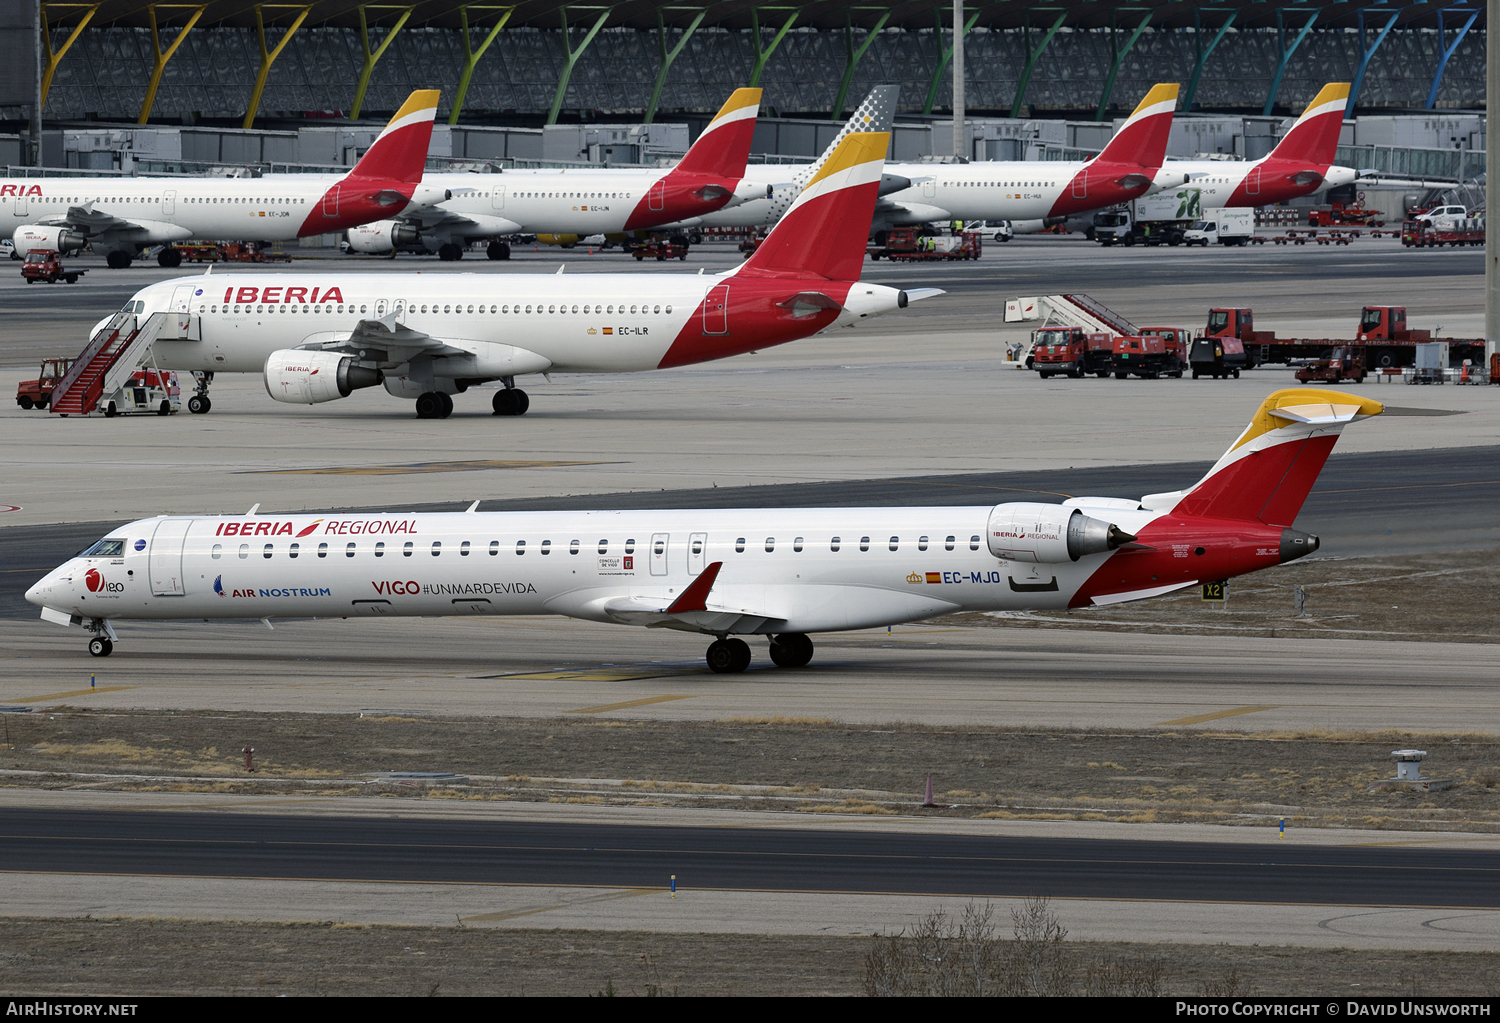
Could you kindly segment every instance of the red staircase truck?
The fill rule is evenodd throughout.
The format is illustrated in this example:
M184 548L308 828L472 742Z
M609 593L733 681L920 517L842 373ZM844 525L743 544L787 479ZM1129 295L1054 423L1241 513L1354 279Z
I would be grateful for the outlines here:
M1033 366L1044 380L1058 373L1079 379L1092 372L1101 378L1108 376L1111 369L1113 352L1111 335L1107 333L1088 332L1076 327L1062 328L1044 328L1034 332L1032 355Z
M1416 345L1439 340L1449 342L1450 366L1459 368L1466 359L1480 365L1485 355L1484 339L1431 338L1429 331L1408 329L1406 322L1406 308L1399 306L1366 306L1362 311L1355 339L1303 338L1277 338L1275 332L1254 331L1251 310L1229 308L1211 309L1203 338L1232 338L1241 341L1250 364L1271 363L1285 364L1294 359L1321 359L1330 349L1347 345L1362 349L1364 366L1369 370L1409 367L1415 364Z
M1114 337L1112 344L1111 369L1117 379L1124 379L1133 374L1146 379L1156 379L1163 375L1181 378L1186 364L1182 345L1175 337L1169 338L1156 335Z

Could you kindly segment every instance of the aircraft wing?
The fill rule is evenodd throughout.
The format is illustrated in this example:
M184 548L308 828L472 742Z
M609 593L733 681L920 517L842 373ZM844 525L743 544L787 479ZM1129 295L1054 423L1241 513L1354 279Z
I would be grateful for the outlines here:
M79 206L70 206L66 213L40 219L38 223L44 226L67 227L72 228L89 237L107 233L115 233L142 229L143 225L118 217L113 214L93 209L92 202Z
M306 350L335 351L363 358L374 358L378 361L400 363L420 355L443 356L473 354L472 350L412 329L396 321L396 313L378 319L362 319L347 337L309 343L297 347ZM374 353L383 353L386 357L381 359Z
M520 233L522 225L502 216L471 216L455 212L438 205L418 205L414 204L394 219L412 225L424 234L441 229L469 235L495 235ZM455 190L455 196L462 194L462 190Z
M690 585L669 605L639 597L616 597L604 601L599 608L605 615L623 624L654 628L668 628L696 632L746 632L758 629L767 624L785 620L776 616L709 600L710 592L722 567L723 562L714 562L706 567Z

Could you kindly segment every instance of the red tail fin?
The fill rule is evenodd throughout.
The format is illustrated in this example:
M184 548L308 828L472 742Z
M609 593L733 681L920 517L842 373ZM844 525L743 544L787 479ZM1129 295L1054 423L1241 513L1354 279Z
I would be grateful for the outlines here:
M809 182L769 235L740 269L741 276L807 277L846 281L858 281L866 254L866 245L890 137L889 132L865 132L848 134Z
M1148 508L1169 508L1181 515L1230 520L1257 520L1273 526L1291 526L1324 465L1344 425L1383 412L1383 404L1344 392L1310 388L1293 388L1275 392L1266 399L1242 435L1198 484L1183 493L1150 495L1141 501Z
M1163 164L1180 86L1174 83L1160 83L1153 86L1094 161L1098 163L1119 164L1158 168Z
M1325 85L1268 157L1273 160L1288 160L1315 164L1332 165L1336 159L1336 152L1350 90L1349 83L1330 83Z
M347 176L354 178L421 183L429 149L439 94L438 90L415 90Z
M739 88L733 93L674 170L686 173L699 173L735 179L743 178L754 133L762 90L758 88Z

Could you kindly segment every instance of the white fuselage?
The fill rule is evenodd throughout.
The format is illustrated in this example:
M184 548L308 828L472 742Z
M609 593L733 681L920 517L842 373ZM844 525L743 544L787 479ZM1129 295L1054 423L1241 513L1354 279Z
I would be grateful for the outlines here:
M85 207L134 227L107 231L147 245L198 238L285 241L316 232L319 219L335 220L340 205L337 199L325 201L339 177L269 176L256 179L201 178L119 178L97 179L75 178L20 179L13 188L30 194L0 194L0 232L9 238L17 228L63 218L73 209ZM397 213L407 205L405 196L395 196L390 209ZM342 220L328 230L343 230Z
M123 542L119 557L75 557L32 586L26 599L65 615L108 620L148 619L558 614L604 622L627 622L630 607L666 609L707 566L722 562L706 603L721 616L704 632L820 632L875 627L959 611L1061 608L1110 555L1100 554L1061 564L1024 564L994 557L984 540L992 507L970 507L640 511L163 517L133 521L108 535ZM1137 528L1158 512L1102 511L1124 528Z
M733 308L720 326L696 323L706 295L718 287L736 295L733 277L684 273L640 274L279 274L208 274L163 281L134 295L135 314L141 318L158 311L190 312L196 318L197 340L157 339L154 364L165 370L260 373L272 352L347 338L359 322L394 315L396 323L468 349L494 345L523 350L544 360L520 372L630 372L657 368L678 336L720 335L738 340L758 328L749 315L736 319ZM856 324L862 317L896 309L899 291L888 287L859 283L850 290L842 313L829 327ZM766 330L767 344L791 339ZM783 289L795 294L796 281Z
M425 175L424 183L450 190L453 197L437 205L438 209L473 220L480 230L459 230L457 235L481 237L522 232L569 233L583 235L621 231L632 212L656 181L666 176L668 169L582 169L578 170L516 171L487 175L451 173Z

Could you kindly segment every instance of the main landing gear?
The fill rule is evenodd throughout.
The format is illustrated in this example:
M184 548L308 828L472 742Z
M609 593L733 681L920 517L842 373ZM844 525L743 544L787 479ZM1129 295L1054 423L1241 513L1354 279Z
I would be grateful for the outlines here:
M706 654L706 662L714 673L739 673L745 671L751 663L752 655L748 644L738 638L721 638L709 645ZM772 661L779 667L794 668L806 666L812 659L815 646L807 635L794 633L777 635L771 638L769 650Z
M451 396L445 393L433 391L424 393L417 398L415 403L417 418L422 419L439 419L446 418L453 412L454 404Z
M510 245L506 242L496 241L491 241L488 245L486 250L487 258L491 260L509 260L511 253Z
M463 248L455 243L449 242L439 246L438 251L438 255L441 261L457 261L463 258Z
M495 392L492 402L492 407L495 415L506 416L517 416L524 415L529 407L529 399L525 391L512 387L507 387Z
M211 372L193 372L193 376L196 384L195 393L188 401L188 408L191 414L207 414L213 405L208 395L208 388L215 375Z

